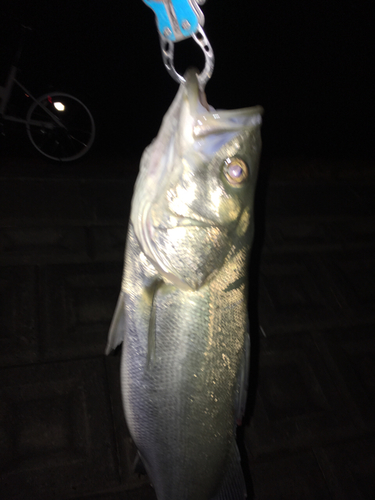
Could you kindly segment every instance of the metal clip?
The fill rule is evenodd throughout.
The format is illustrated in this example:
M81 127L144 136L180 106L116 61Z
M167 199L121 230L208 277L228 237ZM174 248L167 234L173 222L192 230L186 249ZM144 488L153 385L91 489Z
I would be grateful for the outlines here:
M143 0L154 12L156 16L156 20L159 33L163 60L167 70L174 79L179 83L185 83L185 80L175 69L173 60L174 56L174 43L190 37L202 48L205 56L205 66L202 72L198 77L199 86L203 89L212 74L214 66L214 57L212 48L202 28L204 24L204 16L198 5L205 3L205 0Z

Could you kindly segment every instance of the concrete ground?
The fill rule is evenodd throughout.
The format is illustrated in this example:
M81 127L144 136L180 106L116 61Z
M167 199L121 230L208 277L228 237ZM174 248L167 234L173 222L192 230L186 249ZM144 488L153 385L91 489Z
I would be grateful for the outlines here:
M135 451L123 418L119 380L119 355L103 356L107 334L120 286L128 211L138 163L125 158L96 158L94 154L73 165L53 165L38 158L12 154L0 157L0 499L152 500L156 498L146 478L131 471ZM251 472L247 478L257 500L374 499L375 486L375 209L375 175L373 165L360 161L293 160L263 162L257 201L257 234L252 264L252 317L253 369L247 424L240 435L249 455L243 466Z

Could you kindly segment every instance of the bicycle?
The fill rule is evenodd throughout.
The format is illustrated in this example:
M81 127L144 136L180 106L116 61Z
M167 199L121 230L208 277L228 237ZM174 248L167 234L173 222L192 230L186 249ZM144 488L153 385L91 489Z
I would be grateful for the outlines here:
M17 66L22 52L23 44L22 40L14 61L11 66L4 86L0 86L0 120L5 120L26 125L27 134L33 146L43 155L50 159L60 161L70 161L78 159L88 152L94 142L95 134L95 125L94 120L88 108L77 98L66 93L58 92L51 92L36 99L28 89L19 82L16 77L18 70ZM21 88L27 98L31 98L33 102L28 110L25 118L7 113L8 106L15 84ZM27 30L31 28L22 26Z

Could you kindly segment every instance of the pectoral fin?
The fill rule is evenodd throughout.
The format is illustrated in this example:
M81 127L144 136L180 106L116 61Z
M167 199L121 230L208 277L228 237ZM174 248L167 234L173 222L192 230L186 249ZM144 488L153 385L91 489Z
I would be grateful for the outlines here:
M149 323L148 332L148 339L147 362L147 367L150 368L152 367L155 357L156 343L156 296L157 292L163 283L161 280L157 280L149 287L147 291L151 299L151 306Z
M124 293L120 291L120 293L115 310L111 323L108 336L107 345L105 350L105 354L107 355L120 344L124 341L125 325L125 312Z

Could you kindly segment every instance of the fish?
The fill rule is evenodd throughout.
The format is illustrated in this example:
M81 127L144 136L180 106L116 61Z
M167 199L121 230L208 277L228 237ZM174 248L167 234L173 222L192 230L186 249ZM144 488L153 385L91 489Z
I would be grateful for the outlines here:
M120 293L110 328L106 354L123 342L121 364L121 389L127 427L159 500L241 500L246 498L246 488L236 441L236 427L243 415L246 399L250 347L247 310L248 266L254 230L253 206L261 148L262 107L258 106L233 110L216 110L208 104L204 93L199 87L196 70L189 68L155 138L143 153L132 199Z

